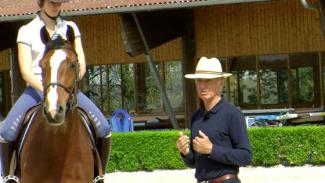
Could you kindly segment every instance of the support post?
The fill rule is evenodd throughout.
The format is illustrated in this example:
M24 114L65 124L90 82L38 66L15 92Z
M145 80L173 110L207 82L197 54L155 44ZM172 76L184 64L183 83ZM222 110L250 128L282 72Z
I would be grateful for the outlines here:
M159 76L156 68L153 62L153 58L145 37L142 30L141 26L135 13L132 13L137 29L141 38L143 44L145 48L145 56L151 72L160 92L161 96L163 100L164 105L167 112L171 121L172 125L174 129L179 130L180 128L175 116L175 114L173 110L166 94L163 87Z

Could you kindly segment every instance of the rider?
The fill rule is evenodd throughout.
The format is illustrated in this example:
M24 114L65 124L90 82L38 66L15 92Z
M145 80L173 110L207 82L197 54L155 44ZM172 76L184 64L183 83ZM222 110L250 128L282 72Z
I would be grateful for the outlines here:
M68 24L74 29L75 37L74 45L77 53L80 66L80 79L83 77L86 71L86 66L84 52L82 46L80 32L75 22L63 20L60 15L62 2L67 2L70 0L37 0L40 9L37 13L36 17L30 22L19 29L17 39L19 64L23 79L27 82L27 86L23 93L15 103L4 121L0 131L1 141L1 155L2 173L3 177L9 175L9 169L10 161L13 151L13 145L17 137L17 129L20 125L26 112L33 106L39 103L43 98L43 88L41 80L41 69L39 66L39 62L42 57L45 50L45 46L42 42L40 36L40 31L43 26L46 26L46 28L52 38L58 35L65 37L65 31ZM105 173L110 145L110 134L111 129L105 117L92 101L79 91L77 95L77 101L79 106L88 112L95 124L96 131L99 138L99 142L97 146L101 159L103 167L103 172Z

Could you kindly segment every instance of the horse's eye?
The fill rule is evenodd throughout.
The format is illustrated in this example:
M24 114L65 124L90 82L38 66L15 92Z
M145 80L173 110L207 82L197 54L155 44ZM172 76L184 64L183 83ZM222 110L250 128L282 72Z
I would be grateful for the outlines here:
M72 70L77 70L78 68L78 63L72 63L71 62L70 67Z

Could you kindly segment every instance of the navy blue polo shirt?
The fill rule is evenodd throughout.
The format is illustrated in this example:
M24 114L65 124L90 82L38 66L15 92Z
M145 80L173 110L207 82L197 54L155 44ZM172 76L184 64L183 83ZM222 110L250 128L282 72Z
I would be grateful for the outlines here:
M188 167L196 168L195 176L199 182L200 181L212 179L230 173L235 174L239 174L239 166L242 166L250 164L252 157L251 149L248 138L245 120L244 116L241 111L234 106L223 99L221 99L212 109L211 111L207 112L201 107L192 117L191 124L191 142L198 134L199 129L208 136L213 145L212 151L210 155L195 152L192 147L192 143L190 143L190 154L182 158Z

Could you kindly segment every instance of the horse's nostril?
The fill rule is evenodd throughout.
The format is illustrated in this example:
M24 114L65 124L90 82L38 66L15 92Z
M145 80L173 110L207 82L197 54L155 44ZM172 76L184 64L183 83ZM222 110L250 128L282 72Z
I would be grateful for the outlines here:
M44 103L42 107L43 111L43 112L47 113L48 109L48 106L45 104Z
M62 112L63 109L62 106L59 106L57 112L58 110L58 113Z
M58 113L60 113L64 112L64 107L60 105L58 108Z

